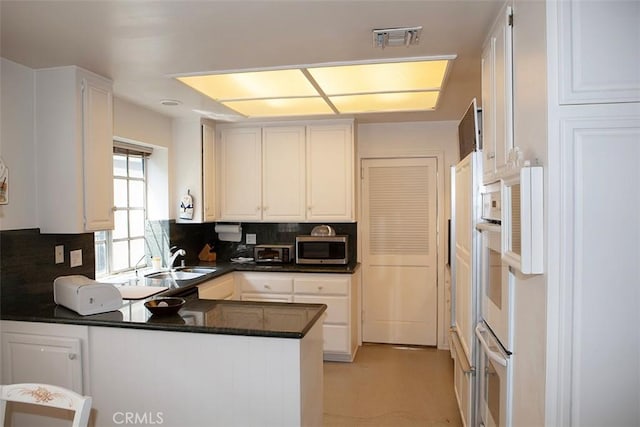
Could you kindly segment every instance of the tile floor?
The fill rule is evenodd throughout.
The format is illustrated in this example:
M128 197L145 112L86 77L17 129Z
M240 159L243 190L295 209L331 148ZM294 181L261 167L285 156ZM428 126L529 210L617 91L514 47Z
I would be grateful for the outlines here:
M324 362L324 427L350 426L362 427L458 426L462 425L453 390L453 364L448 351L443 351L432 348L407 348L376 344L366 344L358 351L355 361L351 363Z

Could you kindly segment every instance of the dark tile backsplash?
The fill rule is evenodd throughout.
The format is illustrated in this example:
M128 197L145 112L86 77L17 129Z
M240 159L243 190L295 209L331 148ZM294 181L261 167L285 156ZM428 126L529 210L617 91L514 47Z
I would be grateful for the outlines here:
M308 235L314 226L321 225L317 223L242 223L242 241L238 243L218 240L215 230L215 224L187 224L170 221L169 224L171 245L187 250L186 264L193 264L198 262L198 255L206 243L213 246L217 255L217 259L227 261L232 257L241 256L253 257L253 245L245 245L247 233L256 234L256 244L294 244L296 235ZM357 223L329 223L335 229L337 234L344 234L349 236L349 260L357 260Z
M314 227L321 224L317 223L242 223L242 242L238 243L217 241L215 248L219 259L228 260L232 257L241 256L253 257L253 245L244 245L246 233L256 234L256 244L295 244L295 237L298 235L309 235ZM349 260L357 260L357 223L329 223L335 230L337 235L349 235Z
M0 298L8 297L14 294L36 294L52 292L53 281L57 276L80 274L91 278L95 278L95 260L94 233L74 234L41 234L37 228L20 230L0 231ZM82 249L82 266L70 268L70 251ZM55 264L55 245L64 245L64 264Z
M93 233L75 234L43 234L37 229L0 231L0 298L6 298L15 295L51 293L53 281L57 276L79 274L95 279L95 250ZM164 267L168 259L168 250L172 245L186 250L185 263L191 265L199 263L198 255L207 242L215 248L218 259L228 261L232 256L253 256L253 245L244 245L247 233L256 234L256 244L294 244L296 235L309 234L316 223L242 223L242 242L238 243L219 241L215 232L215 224L189 224L177 223L171 219L161 221L148 221L146 228L146 253L150 256L162 256ZM353 260L357 259L357 223L330 223L335 229L337 234L349 234L349 258ZM69 251L82 249L83 266L71 268ZM56 245L64 245L65 263L56 265L54 253ZM181 258L177 258L176 265L179 265Z

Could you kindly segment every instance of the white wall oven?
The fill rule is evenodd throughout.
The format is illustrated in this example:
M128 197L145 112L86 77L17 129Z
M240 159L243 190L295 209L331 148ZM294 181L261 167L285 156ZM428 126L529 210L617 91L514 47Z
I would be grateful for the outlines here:
M509 265L503 259L504 250L502 196L503 185L498 182L485 187L481 195L483 207L482 218L485 221L475 226L481 233L480 288L480 308L481 318L475 329L475 334L479 341L478 390L478 425L486 427L491 426L511 426L511 392L514 304L514 284Z
M482 223L477 226L482 235L480 292L481 296L481 316L506 350L511 353L513 341L513 310L514 304L513 285L513 278L508 265L502 260L501 245L501 225L492 223Z
M481 321L476 327L475 331L480 343L479 380L478 407L478 424L482 427L511 426L512 384L512 359L488 328L485 322Z

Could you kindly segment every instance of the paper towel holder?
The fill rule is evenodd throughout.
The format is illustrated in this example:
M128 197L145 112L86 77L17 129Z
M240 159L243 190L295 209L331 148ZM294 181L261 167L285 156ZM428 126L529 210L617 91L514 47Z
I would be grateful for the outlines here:
M219 240L223 241L236 242L241 242L242 238L242 228L240 223L236 224L215 224L215 231L218 235Z

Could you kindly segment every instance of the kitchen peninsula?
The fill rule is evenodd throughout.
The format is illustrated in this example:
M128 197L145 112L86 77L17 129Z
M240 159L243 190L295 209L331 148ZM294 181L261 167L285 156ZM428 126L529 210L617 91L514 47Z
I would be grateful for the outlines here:
M167 292L185 294L186 302L177 316L151 316L141 300L127 303L118 311L88 316L82 316L55 304L50 296L44 295L20 302L3 301L2 319L3 377L9 381L12 374L25 375L25 370L33 369L33 358L45 353L48 366L41 367L55 375L62 375L75 389L93 397L92 419L96 426L117 424L120 417L133 416L147 425L158 424L169 426L244 426L248 425L317 426L322 425L322 366L323 348L322 319L327 306L320 304L293 304L199 299L194 291L199 281L190 281ZM215 273L218 277L234 270L222 267Z

